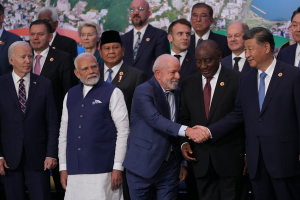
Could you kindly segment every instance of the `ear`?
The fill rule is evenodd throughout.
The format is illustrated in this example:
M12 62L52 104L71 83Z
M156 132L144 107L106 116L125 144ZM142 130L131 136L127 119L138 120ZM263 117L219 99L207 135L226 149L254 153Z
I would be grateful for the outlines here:
M123 45L122 47L122 55L124 58L125 51L125 47Z
M149 8L147 15L148 15L147 19L148 18L151 16L152 12L151 8L150 10Z
M272 50L271 49L270 44L267 42L264 44L265 52L268 53Z
M172 43L173 41L173 36L170 34L169 33L167 37L169 41L170 42Z
M214 21L214 18L211 18L210 22L211 24L209 25L212 25Z
M50 33L49 36L49 43L51 41L53 37L53 33Z
M55 29L57 29L58 25L58 21L56 21L55 24Z
M102 49L100 45L99 53L101 57L102 58L103 58L102 51Z
M155 70L154 73L155 76L157 80L160 80L160 71L159 70Z
M78 70L76 69L74 69L74 73L78 79L80 79Z
M223 56L222 52L219 52L218 57L218 62L220 63L222 60L222 56Z
M14 61L12 57L10 55L9 60L10 64L13 66L14 65Z

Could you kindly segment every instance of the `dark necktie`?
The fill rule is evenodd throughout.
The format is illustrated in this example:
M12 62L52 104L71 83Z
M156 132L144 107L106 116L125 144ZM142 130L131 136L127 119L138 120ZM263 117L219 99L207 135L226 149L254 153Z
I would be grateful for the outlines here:
M181 55L174 55L179 61L180 62Z
M197 47L203 40L202 38L199 38L197 43Z
M239 67L238 62L240 61L241 57L236 57L234 58L235 62L234 65L233 70L239 71Z
M112 79L111 75L113 71L112 69L108 69L107 71L109 72L108 78L107 78L106 82L111 83Z
M24 79L20 79L19 90L19 95L18 93L19 99L19 101L21 108L22 113L25 114L26 108L26 93L24 83L23 84Z
M212 78L206 78L207 81L204 88L203 93L204 100L205 110L206 116L208 120L209 112L210 105L211 95L211 87L210 82Z
M137 53L141 42L140 38L141 32L138 31L137 33L138 35L138 39L135 45L133 53L133 61L137 60L136 59Z
M169 92L166 92L164 93L166 98L167 104L168 106L167 107L168 109L169 119L172 120L171 117L171 110L170 105L168 100ZM170 144L167 151L167 155L166 155L165 159L167 162L169 158L172 150L172 145Z

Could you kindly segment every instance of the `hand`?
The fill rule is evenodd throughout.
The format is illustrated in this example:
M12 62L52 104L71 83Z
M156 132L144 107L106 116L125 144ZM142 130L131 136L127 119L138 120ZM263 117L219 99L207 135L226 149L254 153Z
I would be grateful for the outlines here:
M194 153L192 152L194 151L192 151L189 143L186 143L182 145L182 154L185 159L186 160L190 162L192 161L196 161L196 158L193 158L189 156Z
M192 140L196 143L201 143L207 140L208 138L209 140L210 135L209 130L208 132L207 128L200 126L196 126L192 128L187 128L185 132L186 132L186 136L188 136L188 138Z
M180 181L181 184L185 179L186 178L188 173L186 167L182 166L181 165L179 177Z
M6 162L5 159L0 159L0 173L1 175L5 175L5 168L8 168L6 169L10 168L8 167Z
M111 189L114 190L118 189L121 186L122 182L122 171L113 169L111 176Z
M244 159L244 164L243 175L246 175L248 173L247 164L247 158L245 154Z
M60 181L64 190L66 190L67 185L67 181L68 177L67 170L62 170L60 173Z
M44 171L47 169L52 169L56 167L57 163L57 161L55 159L51 158L46 158L44 162Z

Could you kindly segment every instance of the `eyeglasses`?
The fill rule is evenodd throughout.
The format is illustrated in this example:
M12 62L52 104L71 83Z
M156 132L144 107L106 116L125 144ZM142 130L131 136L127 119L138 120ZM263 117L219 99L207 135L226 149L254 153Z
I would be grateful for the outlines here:
M132 12L136 11L140 12L144 10L144 8L143 7L139 7L137 8L130 8L129 11Z
M194 14L190 17L194 20L197 20L199 18L202 20L204 20L208 18L208 15L204 14L200 15Z

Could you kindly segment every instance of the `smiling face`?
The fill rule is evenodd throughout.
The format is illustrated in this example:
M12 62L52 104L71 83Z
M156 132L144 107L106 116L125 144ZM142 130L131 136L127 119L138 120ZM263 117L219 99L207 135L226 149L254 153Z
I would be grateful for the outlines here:
M233 24L229 26L227 30L227 35L228 45L231 51L237 55L237 56L244 51L244 41L242 37L244 34L242 27L240 24Z
M193 28L197 34L198 35L201 37L207 32L209 31L210 27L212 24L214 20L209 14L209 10L207 8L203 7L199 8L194 8L191 15L191 23Z
M47 31L46 25L42 24L35 24L37 25L32 25L30 29L30 44L34 50L35 52L39 53L46 49L48 46L49 48L49 43L51 40L53 36L53 35L51 32L50 35Z
M14 71L19 77L23 77L28 73L31 71L33 63L33 58L32 51L31 47L26 45L27 46L16 46L12 57L9 57L9 60L13 67Z
M81 30L80 39L82 44L85 49L91 49L96 48L97 43L99 40L98 35L97 37L96 29L94 27L90 26L84 26Z
M183 24L178 23L174 25L174 26L172 29L172 36L170 33L168 36L169 41L172 43L172 51L173 51L178 54L188 49L188 48L190 44L191 34L191 30L188 26Z
M300 13L299 13L295 15L292 21L292 33L293 37L298 44L300 44Z

